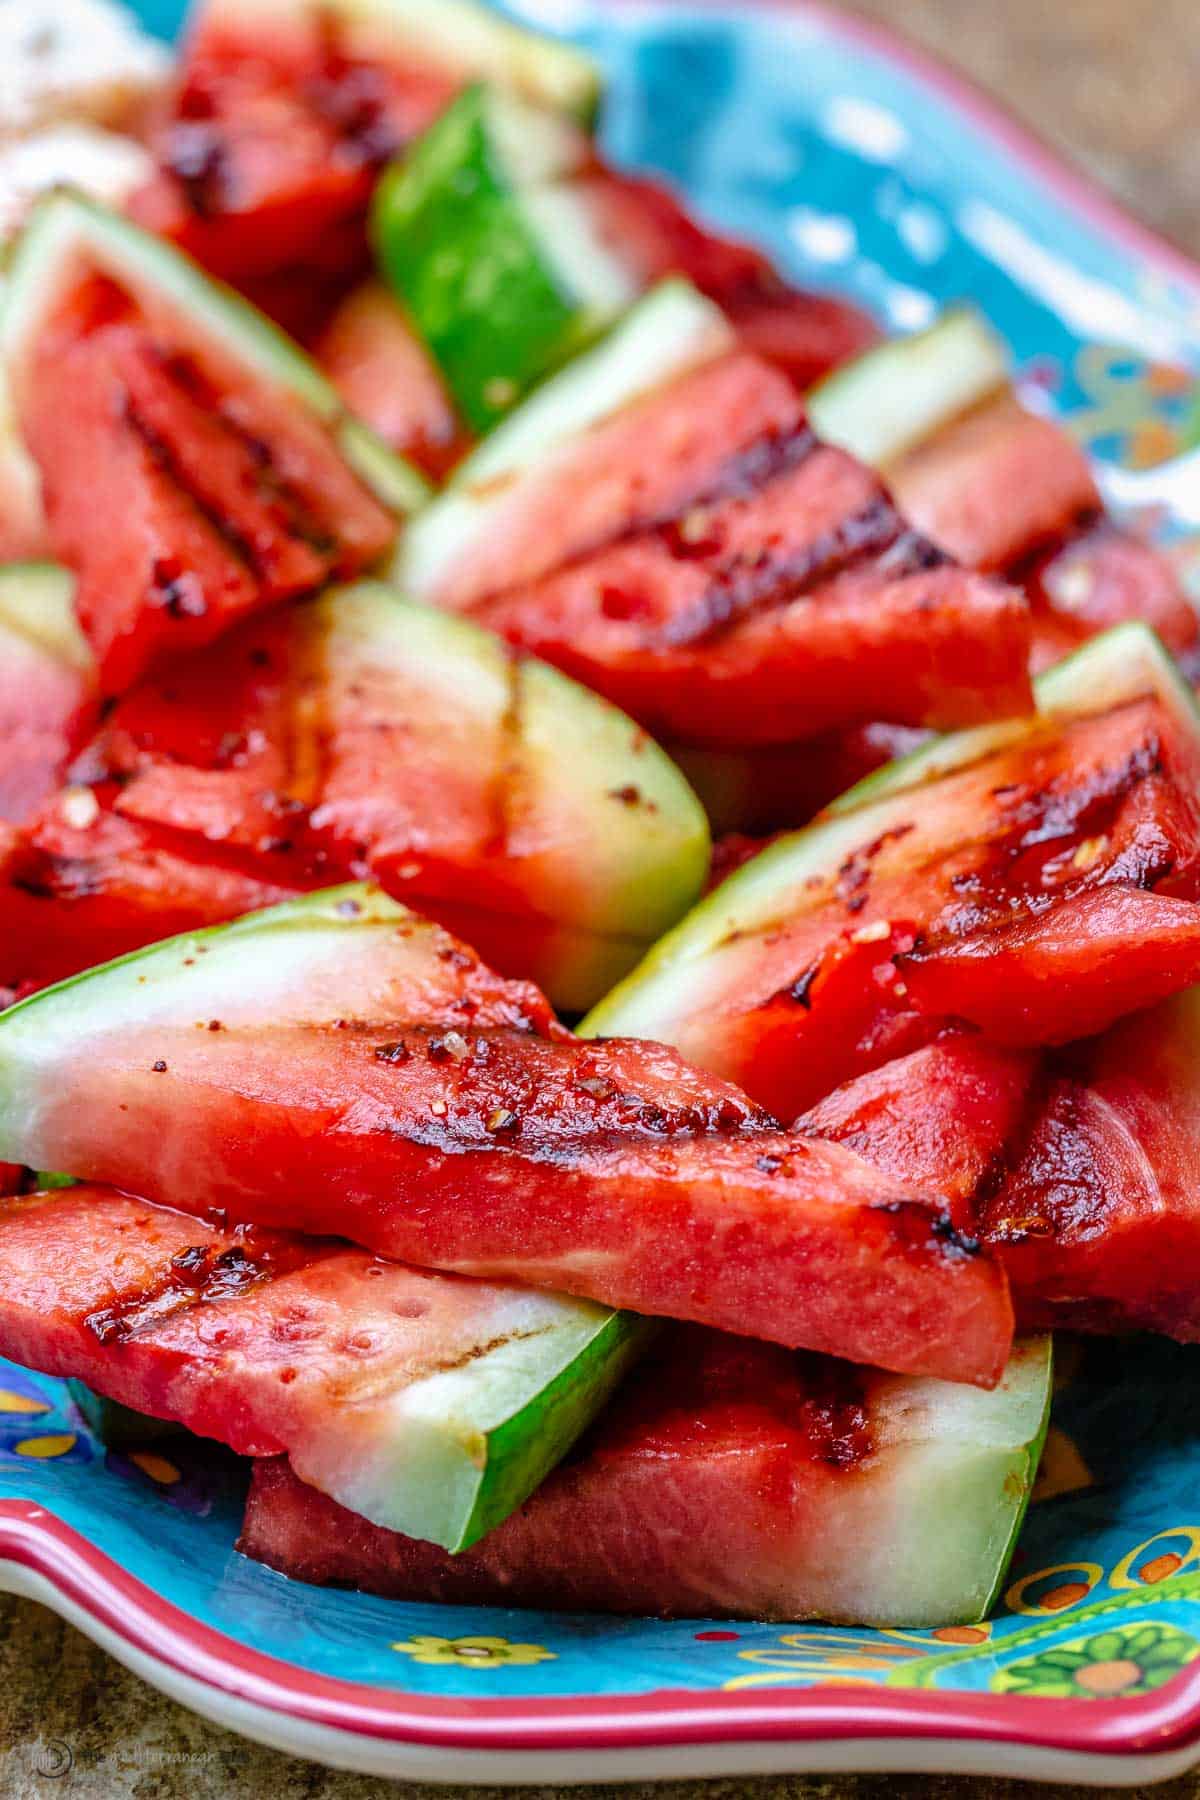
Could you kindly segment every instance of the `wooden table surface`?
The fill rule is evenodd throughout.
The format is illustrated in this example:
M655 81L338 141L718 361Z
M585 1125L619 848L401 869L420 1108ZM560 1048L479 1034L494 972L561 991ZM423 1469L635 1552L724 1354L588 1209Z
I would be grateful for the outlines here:
M858 0L856 10L892 25L955 62L1156 226L1200 256L1200 0L1023 0ZM58 1793L104 1800L244 1800L367 1800L399 1791L371 1778L341 1775L254 1746L213 1728L166 1701L41 1607L0 1597L0 1795L17 1800ZM1008 1800L1036 1792L1029 1784L980 1780L863 1777L691 1783L569 1790L574 1794L628 1800L851 1800ZM51 1738L70 1745L76 1767L65 1780L49 1781L32 1769L32 1746ZM1200 1795L1200 1774L1153 1791L1164 1798ZM429 1800L447 1789L409 1787L404 1794ZM509 1790L469 1789L478 1799ZM524 1790L544 1796L568 1790Z

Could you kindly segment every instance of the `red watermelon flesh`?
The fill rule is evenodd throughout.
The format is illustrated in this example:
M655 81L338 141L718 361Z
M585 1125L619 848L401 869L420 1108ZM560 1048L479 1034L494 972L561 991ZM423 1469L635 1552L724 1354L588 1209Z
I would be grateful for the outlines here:
M165 338L163 320L150 321L107 282L86 279L40 336L18 387L17 403L28 444L41 472L54 552L78 575L78 613L98 656L104 689L119 692L152 661L208 643L242 614L362 568L382 554L394 536L394 522L347 468L326 429L240 370L231 372L220 353Z
M668 1048L632 1041L584 1044L557 1026L537 991L493 977L464 946L378 897L334 890L199 939L183 938L26 1002L0 1026L0 1061L15 1077L0 1150L33 1166L62 1168L186 1211L350 1236L381 1254L488 1278L512 1278L652 1314L682 1317L892 1367L991 1384L1009 1353L1011 1315L1003 1278L949 1227L940 1199L884 1178L846 1150L783 1132L736 1090L688 1067Z
M1197 1074L1200 1039L1200 997L1194 989L1120 1022L1109 1031L1050 1060L1021 1151L1004 1183L993 1183L978 1204L978 1229L1005 1262L1018 1289L1022 1316L1068 1329L1111 1331L1150 1329L1190 1342L1200 1338L1200 1085Z
M888 715L901 724L948 726L1021 711L1027 706L1027 608L1013 590L958 568L906 527L872 472L803 430L765 436L732 460L720 454L712 475L684 508L537 582L512 587L476 608L474 617L605 694L656 734L694 744L737 748L779 743Z
M384 442L438 480L465 453L469 442L430 354L408 321L393 295L378 282L364 284L339 305L314 345L314 355L336 387L352 413L367 422Z
M62 979L97 961L123 955L167 935L214 924L287 898L295 889L281 857L260 859L256 869L167 832L158 833L113 811L111 789L80 787L55 795L23 829L0 829L0 987L18 995Z
M432 123L459 85L453 76L406 58L404 68L345 55L339 45L336 17L316 10L269 18L268 30L253 18L203 17L189 39L180 80L150 138L160 166L156 178L133 200L132 211L141 223L181 244L206 267L236 283L291 267L328 268L334 243L339 261L353 244L357 263L365 262L365 214L375 174L397 149Z
M867 316L843 298L801 291L784 282L763 254L749 245L709 232L692 218L676 196L663 184L601 168L573 184L586 203L593 227L647 288L668 275L682 274L726 312L744 346L783 369L801 390L877 341L878 330Z
M0 819L15 826L27 823L59 785L70 760L96 722L97 706L94 679L86 668L0 619Z
M975 1035L950 1033L943 1039L879 1067L834 1090L797 1121L798 1130L844 1144L888 1172L902 1178L934 1185L951 1203L955 1221L967 1232L978 1228L977 1203L979 1192L1002 1177L1008 1157L1018 1152L1028 1124L1041 1060L1039 1053L1006 1049Z
M875 722L826 733L794 743L720 752L679 744L667 746L703 803L715 833L734 834L742 839L793 829L808 823L820 810L874 771L922 746L929 735L919 728Z
M637 987L637 976L588 1022L593 1030L655 1031L693 1061L739 1083L781 1117L791 1117L850 1077L929 1041L946 1018L965 1020L1017 1048L1062 1042L1102 1029L1124 1013L1190 984L1200 972L1200 909L1194 900L1199 870L1194 731L1157 699L1147 696L1094 716L1053 721L939 779L859 807L781 841L712 895L664 948L661 973Z
M895 499L919 530L968 567L1003 571L1027 591L1033 610L1033 672L1046 668L1090 637L1128 619L1144 620L1176 651L1186 650L1197 639L1197 619L1176 572L1159 549L1108 520L1088 460L1079 444L1057 422L1030 411L1007 389L947 425L888 467L887 478Z
M1080 642L1126 619L1144 619L1176 655L1192 650L1197 640L1197 617L1176 570L1163 552L1150 543L1102 518L1020 572L1020 581L1031 601L1033 629L1033 670L1038 673L1076 648Z
M1099 511L1101 503L1087 458L1075 441L1055 422L1028 411L1010 391L1006 391L957 418L888 467L887 474L892 491L917 528L969 567L1002 570L1038 549L1057 542Z
M1200 1025L1200 994L1194 989L1122 1019L1105 1034L1042 1057L1009 1052L970 1037L951 1038L884 1066L836 1090L798 1121L801 1129L846 1145L895 1177L934 1187L948 1195L957 1228L976 1237L1003 1261L1010 1277L1019 1322L1024 1329L1058 1328L1106 1332L1151 1329L1189 1342L1200 1338L1197 1273L1200 1262L1200 1088L1196 1075Z
M302 1483L284 1458L255 1465L239 1550L297 1579L356 1587L398 1599L653 1615L942 1625L983 1616L1002 1570L1034 1456L997 1453L999 1437L978 1414L1013 1406L1021 1376L1003 1394L985 1397L692 1328L662 1334L637 1376L527 1503L463 1556L447 1557L428 1544L373 1528ZM987 1476L994 1478L995 1503L985 1498ZM950 1419L955 1404L977 1415ZM973 1497L964 1506L963 1475Z

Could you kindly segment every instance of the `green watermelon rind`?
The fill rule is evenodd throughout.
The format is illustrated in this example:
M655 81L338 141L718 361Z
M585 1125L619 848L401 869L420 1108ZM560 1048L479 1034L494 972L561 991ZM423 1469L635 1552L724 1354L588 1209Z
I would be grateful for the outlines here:
M74 578L67 570L49 561L10 564L0 569L0 624L20 634L60 661L87 675L94 670L94 658L74 613Z
M553 476L554 462L594 428L660 386L732 348L736 340L725 316L687 281L670 277L639 300L607 334L534 389L456 468L445 490L408 525L390 569L391 578L414 599L435 603L443 577L485 544L519 483Z
M149 290L190 317L258 376L289 392L332 430L347 461L387 507L403 517L427 502L430 486L414 467L391 451L362 421L348 414L335 388L298 345L241 296L206 274L178 249L102 205L73 192L60 191L38 202L15 248L0 308L0 362L10 383L40 323L82 258L136 292Z
M810 826L781 837L718 886L654 947L643 963L589 1013L578 1029L584 1037L629 1033L653 1036L664 1030L663 1002L692 977L704 958L732 936L762 930L786 913L788 901L807 879L826 875L862 844L890 828L894 806L915 789L1043 729L1048 717L1090 716L1152 691L1159 696L1200 749L1200 711L1170 654L1153 631L1140 622L1126 622L1093 639L1036 680L1037 713L942 736L864 778L825 810Z
M496 1527L530 1496L596 1417L658 1329L657 1323L629 1313L613 1313L600 1306L564 1298L563 1305L595 1316L594 1328L582 1340L570 1339L569 1349L532 1397L505 1417L481 1427L486 1438L486 1466L481 1472L470 1509L447 1548L456 1551L467 1549ZM470 1378L486 1412L488 1366L486 1358Z
M927 1378L872 1377L881 1387L872 1414L883 1422L884 1439L874 1464L867 1463L859 1477L877 1488L876 1541L863 1545L863 1568L848 1570L847 1621L881 1627L919 1628L974 1624L986 1617L1004 1583L1038 1469L1048 1423L1052 1395L1053 1351L1049 1335L1019 1339L1000 1384L990 1392ZM894 1409L899 1421L897 1440L888 1445L886 1419Z
M476 435L489 429L531 386L601 333L636 297L636 285L623 263L590 231L588 211L566 178L578 169L587 154L587 140L558 118L498 90L477 86L467 89L383 176L375 191L372 232L380 265L434 355L460 413Z
M882 342L825 378L808 394L808 421L821 438L879 469L934 435L945 424L1009 386L1012 371L1007 349L980 312L969 305L946 310L927 330Z
M389 639L432 687L442 680L468 712L477 685L482 706L493 689L506 688L515 726L512 776L520 792L544 800L562 796L555 816L571 816L573 824L559 835L567 855L558 864L560 880L539 908L543 921L561 932L565 948L544 980L554 1002L565 1012L582 1011L694 904L707 878L712 844L703 808L676 765L628 716L601 697L537 658L514 654L493 634L469 620L416 604L387 584L367 581L330 591L314 604L324 611L340 610L349 628L376 634L378 662L387 661ZM639 798L633 806L613 797L635 787Z

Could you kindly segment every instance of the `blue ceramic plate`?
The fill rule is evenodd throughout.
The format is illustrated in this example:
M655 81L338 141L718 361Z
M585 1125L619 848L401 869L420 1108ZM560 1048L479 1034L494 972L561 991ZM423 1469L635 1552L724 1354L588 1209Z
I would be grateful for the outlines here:
M921 1768L1133 1781L1180 1770L1200 1754L1200 1350L1104 1343L1068 1354L1045 1471L1001 1609L988 1626L929 1633L642 1621L390 1603L295 1585L234 1553L243 1477L235 1461L185 1441L138 1460L104 1453L58 1383L0 1364L0 1582L46 1600L156 1684L214 1719L292 1750L380 1773L448 1779L543 1780L829 1768ZM711 220L763 243L800 282L845 289L896 330L922 326L944 302L973 296L1009 338L1027 377L1090 447L1113 505L1146 517L1195 579L1200 571L1200 270L1127 219L974 94L892 41L809 6L522 0L511 9L528 22L574 35L598 54L612 79L606 146L619 162L667 174ZM167 35L178 21L173 0L145 0L144 17Z

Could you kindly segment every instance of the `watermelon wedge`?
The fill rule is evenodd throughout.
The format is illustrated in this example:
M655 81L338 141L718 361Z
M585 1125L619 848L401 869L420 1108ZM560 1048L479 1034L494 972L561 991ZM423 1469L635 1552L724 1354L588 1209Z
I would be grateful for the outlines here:
M30 564L0 568L0 820L22 825L58 786L70 759L96 724L98 705L93 659L74 618L73 584L66 572L51 565Z
M470 429L483 433L538 381L612 323L636 298L638 287L620 257L600 242L567 179L591 159L588 136L563 118L499 90L477 85L466 90L382 177L373 200L373 233L383 271L425 338Z
M1025 1327L1107 1332L1151 1329L1187 1342L1200 1339L1197 1270L1200 1253L1200 1087L1196 1075L1200 1028L1200 990L1193 988L1115 1023L1105 1034L1045 1055L1002 1050L973 1037L950 1037L859 1077L831 1093L797 1123L805 1131L846 1145L885 1171L946 1193L957 1228L978 1237L1007 1266L1019 1320Z
M789 289L760 252L704 231L664 187L605 169L582 131L502 90L476 87L465 91L382 177L372 202L372 233L381 267L429 343L468 422L484 431L539 380L619 315L637 296L665 277L681 274L722 308L744 345L781 366L801 386L875 340L874 326L850 305Z
M647 1337L645 1324L582 1301L409 1269L337 1243L215 1226L103 1189L75 1186L0 1201L0 1352L46 1373L74 1377L121 1406L176 1422L252 1457L288 1452L307 1480L366 1518L460 1550L490 1530L530 1493L598 1410Z
M351 268L365 261L365 216L377 170L393 153L428 127L462 86L485 79L537 105L589 122L599 102L599 74L590 60L568 46L515 26L476 0L384 0L366 7L357 0L207 0L189 29L179 83L152 136L159 174L135 199L136 214L146 226L176 240L208 267L239 284L250 277Z
M396 536L395 508L416 504L426 492L420 478L343 410L336 391L300 351L243 302L215 287L173 249L83 198L61 193L41 204L18 247L0 330L0 341L22 431L41 475L51 543L78 578L78 612L99 659L102 686L114 693L159 657L208 643L244 613L358 572L378 559Z
M1108 520L1086 456L1075 440L1054 421L1024 407L1012 389L1008 351L978 312L965 308L950 310L927 331L875 347L822 383L809 398L809 418L821 434L881 470L897 503L919 530L968 567L1006 572L1025 588L1033 605L1034 668L1045 669L1087 638L1119 622L1138 619L1153 627L1173 651L1188 649L1197 640L1197 618L1173 566L1151 543Z
M438 371L396 299L378 282L365 282L340 303L322 329L314 346L314 356L352 413L366 422L383 442L436 481L466 452L467 440Z
M1065 1328L1098 1331L1154 1330L1188 1342L1200 1340L1200 1185L1196 1173L1200 1163L1200 991L1193 989L1120 1022L1103 1035L1049 1059L1024 1140L1007 1178L980 1196L978 1226L1001 1255L1020 1289L1022 1314Z
M846 1079L930 1040L948 1019L966 1020L1016 1048L1063 1042L1104 1028L1121 1015L1189 985L1200 970L1200 765L1196 705L1167 654L1144 626L1126 625L1097 639L1039 682L1037 715L942 738L868 777L807 830L781 838L712 893L584 1023L584 1035L627 1033L659 1037L788 1118Z
M637 1378L534 1496L469 1552L458 1557L363 1522L304 1483L284 1458L256 1463L239 1549L297 1579L351 1586L405 1600L675 1616L802 1620L910 1628L971 1623L985 1617L1000 1589L1037 1467L1049 1406L1051 1349L1045 1337L1019 1343L1001 1384L992 1394L928 1379L901 1378L698 1330L681 1329L659 1339Z
M803 424L801 404L778 370L738 349L703 359L645 396L645 355L679 366L679 339L655 345L664 318L688 309L699 326L706 302L670 285L649 298L604 345L540 388L456 474L447 492L414 523L397 562L397 579L420 598L463 611L606 695L658 736L706 747L733 748L780 743L888 715L903 724L953 724L1026 706L1026 608L1016 593L950 563L906 525L869 469L817 441ZM597 424L579 395L601 372L628 400ZM537 450L535 421L550 415L562 448Z
M708 867L708 834L700 807L675 768L632 722L546 666L517 654L470 622L407 604L390 587L364 582L251 622L187 664L141 684L119 703L81 769L118 783L112 811L196 860L233 860L262 880L303 890L369 869L389 890L458 931L504 971L536 979L566 1011L581 1011L608 989L699 896ZM134 915L125 949L162 934ZM73 936L77 953L87 954L87 940Z
M215 931L177 938L37 994L0 1016L0 1156L112 1184L181 1210L351 1237L381 1255L480 1276L521 1279L650 1314L680 1317L898 1369L994 1384L1010 1349L1011 1309L1000 1272L951 1229L940 1199L881 1176L846 1150L786 1133L735 1089L691 1069L665 1047L635 1042L583 1044L560 1027L537 990L496 976L461 944L371 889L350 887L304 898Z

